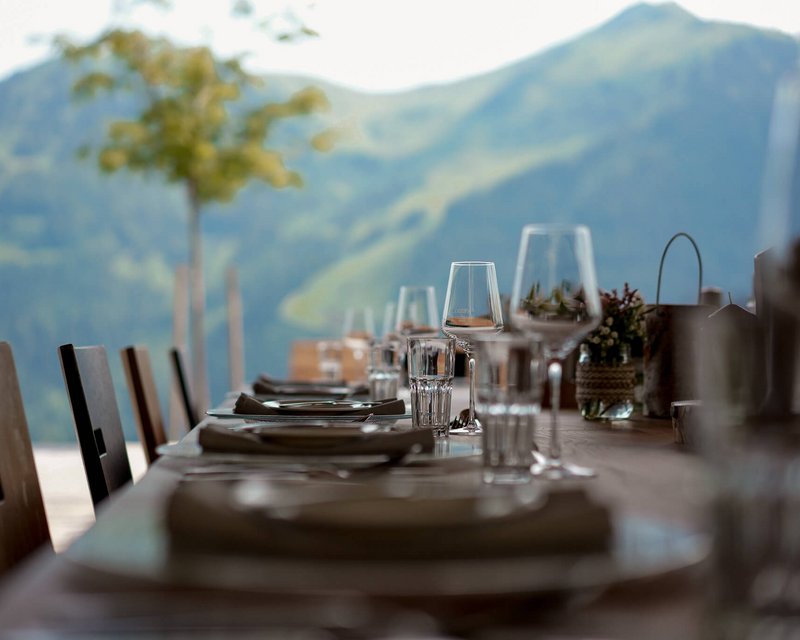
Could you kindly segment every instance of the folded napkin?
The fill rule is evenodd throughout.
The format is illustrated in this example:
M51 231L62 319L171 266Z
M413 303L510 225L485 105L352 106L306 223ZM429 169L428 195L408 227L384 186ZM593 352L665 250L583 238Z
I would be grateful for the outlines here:
M329 381L281 380L261 373L252 384L253 392L257 395L299 395L304 396L309 395L332 396L355 395L368 393L368 385L358 385L348 386L343 380Z
M333 491L332 498L311 502L300 499L294 504L266 504L270 492L259 492L245 482L218 481L198 482L185 481L179 485L168 504L166 519L172 553L218 553L225 548L235 554L334 560L426 560L525 557L547 554L573 554L605 552L610 548L612 529L608 510L590 500L583 490L563 490L550 492L543 504L529 505L497 502L497 497L474 497L449 498L378 496L370 498L363 495L364 487L355 486L352 500Z
M224 426L212 423L199 427L198 442L204 451L234 453L276 455L385 455L394 456L412 452L431 452L435 446L432 429L422 429L407 431L382 431L366 433L355 427L332 427L310 426L274 427L261 426L244 430L232 430Z
M342 415L346 416L377 415L405 415L405 402L400 399L392 399L362 407L355 406L351 408L333 405L328 407L322 406L310 406L301 408L268 406L247 394L241 393L237 399L234 408L234 413L242 415L292 415L323 416Z

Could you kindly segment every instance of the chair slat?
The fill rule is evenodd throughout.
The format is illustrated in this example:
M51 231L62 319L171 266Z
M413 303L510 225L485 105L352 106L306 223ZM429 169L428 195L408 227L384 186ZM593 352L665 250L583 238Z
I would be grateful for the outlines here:
M52 544L39 482L20 389L11 347L7 342L0 342L0 575L15 565L35 550L44 545L52 549Z
M76 347L70 343L59 347L63 375L72 410L76 432L93 503L95 508L113 492L132 481L132 475L124 438L120 416L106 351L103 346L90 346Z

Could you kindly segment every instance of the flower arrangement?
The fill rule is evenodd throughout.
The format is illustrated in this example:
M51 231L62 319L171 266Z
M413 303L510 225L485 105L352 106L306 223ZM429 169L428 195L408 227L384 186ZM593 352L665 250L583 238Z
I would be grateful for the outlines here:
M593 362L610 363L621 363L624 359L624 352L641 350L645 336L645 303L637 289L630 289L628 283L625 283L621 297L616 289L600 294L603 316L600 324L584 341Z

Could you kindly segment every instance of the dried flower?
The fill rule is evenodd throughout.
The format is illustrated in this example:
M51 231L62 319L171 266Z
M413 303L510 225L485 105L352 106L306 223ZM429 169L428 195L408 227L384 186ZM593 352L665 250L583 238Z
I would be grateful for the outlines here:
M623 352L628 348L635 351L642 346L645 335L645 302L637 290L631 290L626 282L621 297L615 288L610 292L600 292L603 317L600 326L591 333L584 342L593 362L616 363L623 361Z

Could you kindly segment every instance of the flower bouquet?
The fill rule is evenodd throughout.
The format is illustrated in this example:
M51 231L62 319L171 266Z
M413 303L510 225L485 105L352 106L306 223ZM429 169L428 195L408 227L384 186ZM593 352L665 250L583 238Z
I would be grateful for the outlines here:
M631 353L640 353L645 339L645 303L638 290L632 289L625 283L621 296L616 289L609 292L600 292L603 311L602 321L580 346L580 355L576 371L576 397L581 414L587 419L620 420L629 418L634 409L634 390L636 379L635 367L631 362Z

